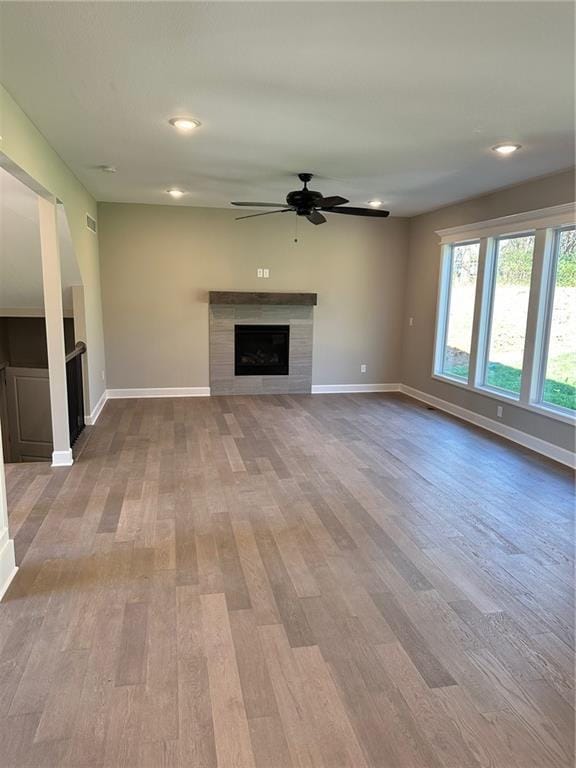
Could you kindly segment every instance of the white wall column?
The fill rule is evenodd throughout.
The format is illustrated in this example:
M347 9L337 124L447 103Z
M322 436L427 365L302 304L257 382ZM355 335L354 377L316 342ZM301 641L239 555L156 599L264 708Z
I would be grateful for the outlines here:
M1 430L2 428L0 423L0 598L2 597L16 572L14 542L9 538L7 504L5 481L4 460L2 447Z
M70 446L68 416L65 353L61 275L56 200L49 200L38 197L45 314L53 439L53 466L70 466L73 462L72 451Z

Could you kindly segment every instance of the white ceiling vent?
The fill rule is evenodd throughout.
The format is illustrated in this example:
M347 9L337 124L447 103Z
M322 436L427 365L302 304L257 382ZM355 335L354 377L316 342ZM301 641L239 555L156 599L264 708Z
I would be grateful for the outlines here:
M88 214L86 214L86 227L94 233L96 233L97 229L97 224L95 219L93 218Z

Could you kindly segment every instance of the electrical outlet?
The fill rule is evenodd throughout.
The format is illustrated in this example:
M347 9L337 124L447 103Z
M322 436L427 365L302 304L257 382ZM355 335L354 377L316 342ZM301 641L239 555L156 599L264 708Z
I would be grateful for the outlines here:
M409 326L413 326L414 324L414 319L415 318L411 317L409 319Z
M367 368L366 364L361 364L360 368L361 372L362 373L366 373L367 369Z
M503 407L499 405L498 407L497 405L497 418L502 418L503 414Z
M263 271L263 277L267 279L270 275L270 271L268 268L264 268Z
M263 276L263 270L262 268L258 268L257 271L257 276L258 278L262 278Z

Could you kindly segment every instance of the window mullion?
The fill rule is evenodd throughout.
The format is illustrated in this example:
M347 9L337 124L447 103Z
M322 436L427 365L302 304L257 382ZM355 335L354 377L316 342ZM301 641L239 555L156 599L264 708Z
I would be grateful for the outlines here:
M521 403L527 404L538 399L541 386L542 373L546 362L543 360L546 343L546 307L548 303L549 283L551 263L553 230L549 229L540 229L535 231L535 238L526 326L521 385L519 399Z
M433 373L442 373L446 344L451 284L452 245L444 245L442 249L439 286L437 306L437 324L436 343L434 354Z
M484 304L486 259L488 246L488 238L481 238L479 249L474 311L471 340L468 382L468 386L474 386L477 379L477 369L479 357L479 342L483 317L482 309Z
M484 245L484 257L482 261L482 273L479 277L480 293L480 299L475 310L478 314L476 345L476 355L474 377L471 381L474 387L481 387L484 383L490 337L491 321L495 276L495 238L489 237L483 239Z

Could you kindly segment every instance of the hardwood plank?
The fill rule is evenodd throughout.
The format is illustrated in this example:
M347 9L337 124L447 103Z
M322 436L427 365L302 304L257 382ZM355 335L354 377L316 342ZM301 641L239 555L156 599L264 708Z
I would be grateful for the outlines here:
M213 515L216 540L216 546L224 583L224 588L228 610L239 610L251 608L250 598L241 565L233 532L228 514L221 514Z
M232 519L232 525L236 541L241 565L244 575L254 615L258 624L275 624L281 621L272 589L257 546L252 527L249 521Z
M314 736L305 687L305 683L299 671L285 632L282 626L260 626L258 632L266 661L293 764L305 768L325 765L323 761L320 746Z
M77 702L82 688L87 666L88 652L83 650L62 651L56 671L55 678L58 682L58 686L53 688L43 709L34 740L37 742L50 741L69 738L73 732L77 707Z
M144 734L142 728L142 708L144 689L141 685L127 685L116 688L111 691L108 712L108 716L104 746L104 757L103 764L104 768L117 768L126 767L138 764Z
M59 664L60 651L54 635L41 632L32 649L23 672L20 678L18 687L11 702L9 715L26 714L37 712L42 713L54 682L54 678Z
M371 595L374 601L404 649L430 688L456 685L456 682L431 651L424 638L390 594L380 593Z
M291 759L281 721L278 715L254 718L249 720L251 740L256 764L256 768L293 768L294 764Z
M200 598L194 586L177 586L177 626L179 735L177 743L178 757L178 766L197 766L201 768L216 768L217 762L207 664L204 647Z
M177 635L176 575L174 571L159 571L152 576L152 586L148 609L145 682L141 717L142 721L143 741L177 741L179 730L178 705L178 660Z
M301 674L307 688L307 692L313 702L311 714L317 739L319 743L323 761L327 766L334 765L349 766L349 768L364 768L368 765L362 749L340 700L338 692L318 648L316 646L296 648L293 652Z
M203 632L211 697L214 728L214 735L219 768L234 768L239 765L248 768L255 768L242 692L226 605L226 600L223 594L201 595Z
M117 685L135 685L146 681L146 656L148 613L148 606L143 603L127 603L125 607L120 650L117 665L115 681Z
M276 702L257 633L257 625L251 610L231 611L230 622L246 713L248 718L257 718L273 716L277 714Z
M379 646L378 651L392 680L401 691L418 725L435 748L444 766L448 768L477 768L479 764L452 721L439 713L434 696L434 689L427 688L424 679L419 676L417 669L401 644L397 643Z
M314 645L314 640L296 593L271 532L265 523L255 529L255 537L260 554L269 579L276 603L292 647Z

